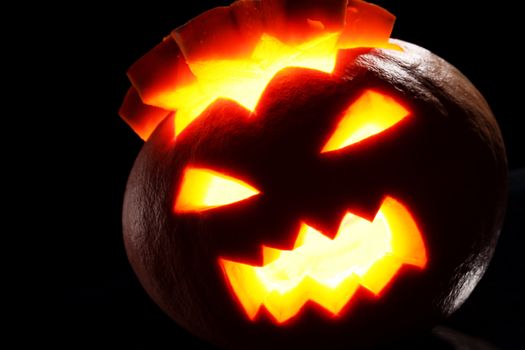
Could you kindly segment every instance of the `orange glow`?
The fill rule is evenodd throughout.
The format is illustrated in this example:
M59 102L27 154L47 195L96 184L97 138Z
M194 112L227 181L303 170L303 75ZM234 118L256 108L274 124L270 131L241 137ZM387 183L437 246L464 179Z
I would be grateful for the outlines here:
M176 112L175 136L179 134L211 104L219 98L233 99L252 111L267 85L279 70L289 67L303 67L330 73L334 70L337 51L355 48L382 48L400 50L398 46L388 42L396 17L378 6L359 0L319 2L307 2L298 6L288 6L282 0L239 0L228 6L209 10L175 30L158 45L135 63L127 73L143 105L160 108L156 110L142 106L136 111L130 111L135 105L126 100L121 115L143 139L147 139L152 129L162 120L158 111Z
M176 134L179 134L212 103L219 98L225 98L234 100L248 109L253 111L262 93L275 74L284 68L289 66L309 68L329 73L333 71L336 61L338 34L332 33L311 40L295 47L290 46L271 36L263 34L254 50L249 58L199 61L189 62L189 66L196 78L194 83L158 95L149 103L170 110L177 110L176 119Z
M215 172L208 169L192 168L186 168L183 178L179 193L175 202L174 208L175 212L197 212L241 201L258 194L258 190L238 179Z
M410 112L398 103L391 97L371 90L367 90L348 108L333 134L323 148L321 153L335 151L356 143L381 132L393 126L408 116Z
M344 307L351 299L358 287L362 286L378 296L404 263L424 269L427 263L426 250L419 230L409 211L400 203L391 197L387 196L372 223L350 213L346 214L341 223L337 234L333 240L302 222L293 250L281 250L263 246L263 266L254 266L219 258L219 262L225 273L226 278L240 304L250 319L254 320L259 310L263 305L274 318L277 323L282 323L297 315L305 303L310 300L318 304L335 316L339 314Z

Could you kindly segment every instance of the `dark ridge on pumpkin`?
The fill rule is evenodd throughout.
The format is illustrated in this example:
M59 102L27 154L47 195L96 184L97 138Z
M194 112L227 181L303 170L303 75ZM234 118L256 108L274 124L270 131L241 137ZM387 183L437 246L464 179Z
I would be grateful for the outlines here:
M525 168L510 172L508 206L505 220L494 256L484 277L467 301L450 319L446 321L446 325L468 334L480 336L497 345L502 349L517 349L522 342L522 331L524 325L522 319L525 309L523 305L523 295L525 295L525 274L523 274L523 263L521 257L521 250L525 243L525 239L523 235L525 231Z

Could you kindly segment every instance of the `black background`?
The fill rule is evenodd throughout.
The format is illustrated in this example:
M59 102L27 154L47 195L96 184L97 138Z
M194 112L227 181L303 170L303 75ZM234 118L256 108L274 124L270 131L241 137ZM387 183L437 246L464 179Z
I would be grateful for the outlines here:
M155 45L174 28L209 8L230 3L230 1L195 1L183 7L176 1L161 3L148 1L135 4L105 5L92 2L74 2L64 5L45 4L42 8L44 12L32 35L38 38L31 50L40 57L38 68L41 77L37 89L47 97L38 110L45 110L45 125L52 130L45 135L45 168L41 169L46 195L59 203L58 207L43 208L53 211L45 219L53 232L51 258L57 262L45 289L54 290L50 313L53 324L47 334L54 345L76 346L89 344L151 349L171 348L189 341L189 349L202 343L181 329L158 309L142 290L127 261L123 245L120 222L122 201L128 174L143 143L118 116L118 108L129 85L125 73L131 64ZM393 36L426 47L458 67L484 94L499 121L505 140L512 177L507 219L495 258L486 275L465 305L445 324L470 335L482 337L504 349L522 348L521 334L524 330L524 265L521 259L525 210L525 172L517 169L525 167L523 131L523 58L516 50L523 40L519 35L521 25L518 11L499 1L484 6L481 1L463 1L459 2L390 0L377 2L398 16ZM31 8L38 15L39 8Z

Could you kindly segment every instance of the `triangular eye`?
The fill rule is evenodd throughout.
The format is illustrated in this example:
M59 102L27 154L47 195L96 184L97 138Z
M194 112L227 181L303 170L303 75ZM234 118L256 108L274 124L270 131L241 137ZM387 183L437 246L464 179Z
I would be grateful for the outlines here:
M174 209L175 212L198 212L238 202L256 195L260 193L258 190L239 179L229 176L207 169L201 168L187 167L185 170L179 192L176 198Z
M391 97L381 93L370 90L367 90L348 108L339 122L335 130L322 149L321 153L325 153L335 151L346 147L366 139L387 129L395 125L410 114L408 110L397 102Z

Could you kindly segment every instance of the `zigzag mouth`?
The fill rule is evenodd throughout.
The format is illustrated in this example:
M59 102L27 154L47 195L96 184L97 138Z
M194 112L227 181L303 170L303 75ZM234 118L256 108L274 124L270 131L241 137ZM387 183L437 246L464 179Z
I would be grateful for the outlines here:
M349 212L342 219L337 235L332 239L302 222L293 250L282 250L262 246L263 260L262 266L256 266L219 258L219 263L222 268L233 295L240 304L250 320L254 321L261 308L265 307L276 323L281 324L296 316L308 301L315 302L334 316L338 316L352 298L360 285L377 295L390 283L403 264L411 265L423 269L427 262L426 250L420 230L408 209L398 201L391 197L386 197L372 222L368 221Z

